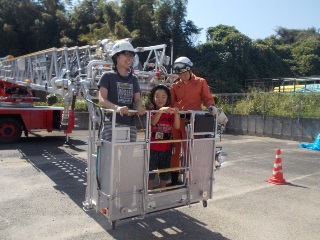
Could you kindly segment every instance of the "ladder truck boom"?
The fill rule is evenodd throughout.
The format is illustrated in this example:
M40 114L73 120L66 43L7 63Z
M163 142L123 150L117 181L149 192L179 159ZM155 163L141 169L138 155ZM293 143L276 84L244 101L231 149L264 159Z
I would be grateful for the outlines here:
M99 119L95 112L92 104L92 100L97 99L97 84L102 74L106 71L110 71L113 63L110 56L111 50L116 41L108 39L104 39L94 46L89 45L78 47L79 46L72 47L52 48L17 57L8 56L4 58L0 58L0 88L3 88L0 92L0 114L10 118L14 118L19 121L26 135L31 129L28 122L24 121L24 117L17 113L17 107L22 113L22 106L24 111L27 107L40 111L42 111L38 108L31 105L37 99L30 93L35 92L40 92L61 96L63 101L63 109L62 109L59 129L64 130L66 134L71 132L74 124L74 120L70 120L70 114L73 118L74 103L77 98L83 98L87 100L89 113L93 119ZM139 47L135 49L137 53L133 65L134 74L138 77L143 94L147 92L151 89L153 85L161 83L170 86L178 76L167 73L166 65L169 65L170 58L165 55L166 44L156 45L157 46ZM20 134L20 126L16 127L7 128L8 124L6 123L0 125L0 142L15 142L20 137L12 137ZM4 92L10 84L29 93L17 98L12 93ZM143 63L140 63L139 55L143 57ZM51 127L49 127L47 131L51 131ZM11 109L15 110L13 115ZM34 125L34 129L39 128ZM10 132L10 136L8 136L7 132Z

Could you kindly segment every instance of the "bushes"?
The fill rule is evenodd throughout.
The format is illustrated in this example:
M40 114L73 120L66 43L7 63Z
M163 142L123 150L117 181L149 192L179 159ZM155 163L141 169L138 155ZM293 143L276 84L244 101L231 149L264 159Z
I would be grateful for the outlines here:
M48 94L46 98L46 102L38 102L34 103L34 105L39 106L44 106L46 105L58 107L64 107L64 104L63 99L61 96L57 96L53 94ZM87 102L83 99L76 99L75 108L76 111L88 111ZM71 107L71 102L70 105Z
M222 94L218 96L219 102L217 106L223 108L224 112L229 114L252 115L278 116L281 117L289 117L296 118L294 117L307 118L320 118L320 110L319 106L320 102L320 94L318 93L264 93L255 92L248 94L230 94L226 95Z
M278 117L305 118L320 118L320 93L273 93L275 92L266 93L254 92L249 94L217 94L214 96L217 106L223 109L226 114L253 115L278 116ZM50 105L63 107L64 105L62 97L58 96L59 97L48 95L47 98L47 103L35 103L35 105ZM75 111L88 111L87 104L84 99L76 99ZM146 104L147 97L142 97L143 104Z
M58 97L56 95L52 94L48 94L46 97L46 100L49 106L51 106L58 102Z

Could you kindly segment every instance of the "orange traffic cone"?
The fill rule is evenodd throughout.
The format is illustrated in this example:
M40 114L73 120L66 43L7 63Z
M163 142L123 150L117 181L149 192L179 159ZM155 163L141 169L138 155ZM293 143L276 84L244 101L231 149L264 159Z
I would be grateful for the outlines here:
M274 167L272 176L268 179L266 181L271 183L279 185L286 184L288 184L287 183L283 177L282 165L281 150L279 149L277 149L276 154L276 158L274 163Z

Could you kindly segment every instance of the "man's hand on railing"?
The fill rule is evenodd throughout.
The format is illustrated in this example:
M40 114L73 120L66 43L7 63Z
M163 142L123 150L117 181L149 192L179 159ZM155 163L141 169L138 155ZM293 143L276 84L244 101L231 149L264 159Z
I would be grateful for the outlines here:
M216 108L216 107L212 105L213 106L208 107L209 112L213 115L216 116L216 114L218 115L218 119L219 123L223 125L224 126L226 126L228 120L227 116L226 116L221 108Z

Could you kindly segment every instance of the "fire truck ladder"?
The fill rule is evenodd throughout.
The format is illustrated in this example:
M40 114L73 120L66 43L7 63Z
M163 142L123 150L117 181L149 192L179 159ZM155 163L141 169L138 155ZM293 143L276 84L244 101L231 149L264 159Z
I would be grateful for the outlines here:
M62 121L62 125L66 126L68 119L68 112L70 104L77 97L83 97L90 100L97 97L97 83L104 72L111 70L112 63L110 55L111 48L115 42L107 40L108 47L102 48L97 45L93 46L53 48L14 58L5 59L1 61L0 72L0 78L12 83L23 85L29 88L63 96L64 106L64 112ZM160 83L170 86L177 77L176 75L168 74L164 65L168 65L170 59L165 54L166 44L146 47L136 47L137 54L135 58L134 68L135 74L138 78L142 92L147 92L155 85ZM139 56L143 53L149 53L142 67L139 61ZM94 111L90 107L89 112Z

